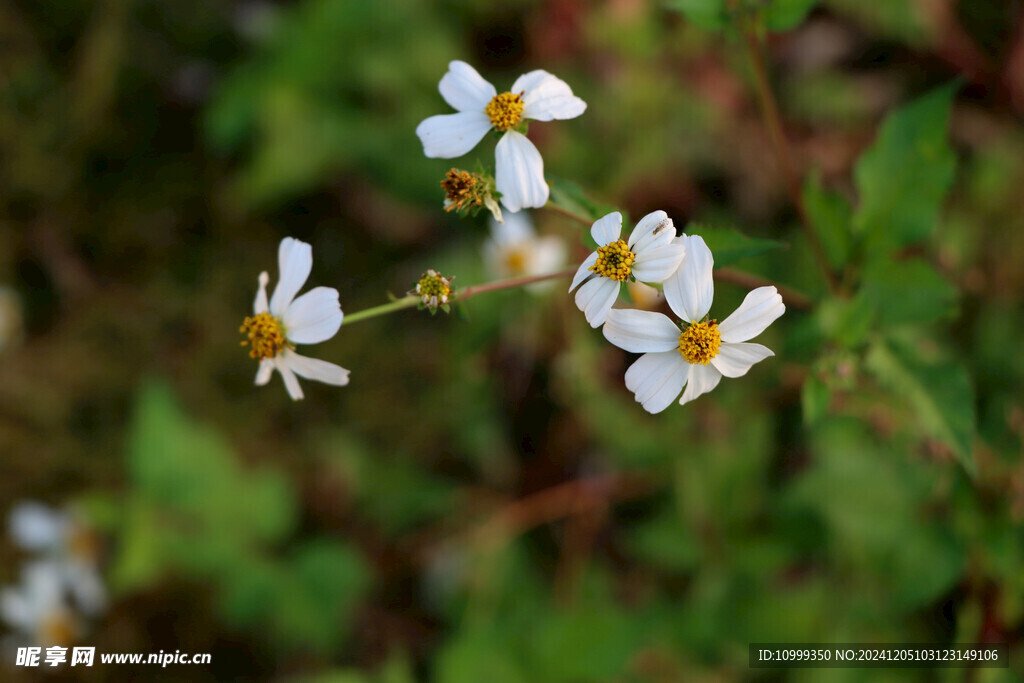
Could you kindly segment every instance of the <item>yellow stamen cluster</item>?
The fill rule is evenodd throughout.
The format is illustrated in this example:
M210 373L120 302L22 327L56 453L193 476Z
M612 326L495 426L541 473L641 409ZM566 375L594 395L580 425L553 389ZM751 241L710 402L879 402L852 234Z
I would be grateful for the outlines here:
M274 358L289 346L281 321L267 313L261 313L256 315L245 318L239 331L247 335L248 339L241 342L241 346L252 345L249 354L251 358L260 360Z
M75 640L77 629L72 615L67 610L61 610L45 616L41 619L37 628L37 636L42 644L48 646L70 646Z
M508 250L505 259L505 265L509 274L515 276L525 274L527 265L529 258L529 254L525 248L513 248Z
M596 263L588 269L600 275L621 282L627 281L631 273L631 267L637 257L629 248L625 241L621 239L597 249L598 257Z
M692 323L679 335L678 348L679 352L688 363L706 366L711 360L718 355L721 345L721 335L717 325L717 321L713 320L706 322Z
M447 196L444 207L446 211L459 210L473 206L480 205L482 201L476 188L479 182L475 174L453 168L446 174L445 180L441 181L441 186Z
M451 279L443 277L439 272L430 269L421 277L416 286L414 292L421 297L422 304L432 310L447 303L451 292Z
M507 92L495 95L485 107L484 113L488 116L493 127L500 131L506 131L516 126L521 121L525 104L522 99L523 93L515 94Z

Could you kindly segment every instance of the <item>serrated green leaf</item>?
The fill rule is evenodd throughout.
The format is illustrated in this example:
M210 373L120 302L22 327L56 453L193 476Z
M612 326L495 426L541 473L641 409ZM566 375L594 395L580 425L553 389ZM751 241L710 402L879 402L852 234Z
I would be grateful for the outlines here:
M670 9L676 10L682 13L689 21L695 25L708 30L721 30L730 26L730 17L726 0L668 0L665 6Z
M790 29L800 24L811 10L817 4L818 0L773 0L763 9L761 15L767 29L774 31L782 31Z
M768 251L785 247L784 243L769 239L749 237L732 228L713 227L692 223L686 227L686 234L695 234L701 236L713 254L715 267L722 267L743 259L761 254Z
M808 216L823 245L830 264L834 269L842 269L848 262L851 245L851 227L853 210L848 201L841 195L827 190L822 186L819 174L811 174L804 186L803 199Z
M897 109L887 117L875 142L857 163L854 174L860 198L860 204L853 218L853 229L865 238L873 250L905 246L925 239L933 232L944 199L954 179L956 159L946 137L952 100L959 84L955 83L941 88Z
M882 325L895 325L921 323L929 323L955 314L958 293L955 287L943 278L931 264L921 259L912 259L895 262L886 257L881 257L871 261L865 268L863 275L863 294L872 302L877 313L877 322Z
M975 426L974 393L967 370L961 363L948 361L929 361L913 350L900 345L878 342L873 344L866 357L866 365L879 382L907 400L914 409L924 429L933 437L946 444L969 473L974 474L975 470L972 454Z

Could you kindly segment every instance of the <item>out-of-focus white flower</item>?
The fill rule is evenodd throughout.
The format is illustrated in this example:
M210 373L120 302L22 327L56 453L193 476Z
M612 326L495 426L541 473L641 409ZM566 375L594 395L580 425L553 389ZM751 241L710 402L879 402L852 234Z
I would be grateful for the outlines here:
M659 289L638 281L630 281L627 286L630 297L637 308L644 310L652 310L658 307L664 299L664 293Z
M554 272L564 265L567 252L565 241L556 236L538 236L529 218L524 213L508 214L503 224L491 219L490 224L491 237L484 243L483 252L485 264L494 276L499 279L538 276ZM549 289L553 282L547 281L527 286L526 289L536 293Z
M501 202L511 213L526 208L539 208L547 202L549 189L544 179L543 160L537 148L517 128L524 119L544 121L575 118L585 111L586 103L574 95L566 83L544 70L535 70L521 76L514 82L510 91L498 94L494 86L482 78L473 67L463 61L452 61L438 86L442 96L458 113L429 117L420 123L416 131L423 145L426 156L433 158L454 158L464 155L476 146L491 129L504 133L495 148L496 168L495 179L497 191L502 195Z
M54 509L36 502L29 501L17 504L10 513L9 530L14 543L24 549L40 554L57 568L64 587L73 599L75 607L91 617L102 612L107 605L107 592L99 573L99 543L93 531L74 513Z
M6 587L0 591L0 617L29 644L44 647L56 645L69 646L77 637L80 626L74 611L68 604L63 570L59 562L51 560L31 562L23 568L21 582L17 587Z
M629 309L612 310L603 329L604 336L618 347L643 355L628 368L625 377L626 386L649 413L660 413L686 388L679 402L684 404L715 388L723 376L735 378L745 375L754 364L775 354L763 345L746 342L759 334L784 313L785 307L775 286L761 287L750 292L736 311L720 323L706 318L713 300L713 256L701 237L683 235L677 241L686 245L686 256L680 268L664 284L665 296L671 308L684 322L682 328L663 314Z
M24 334L24 321L21 300L16 291L8 287L0 286L0 351L19 342Z
M311 245L289 237L282 240L279 249L279 280L268 303L266 287L270 278L266 270L259 275L259 286L253 309L254 316L246 317L240 329L249 338L241 344L251 346L250 356L261 361L254 383L261 386L268 383L275 369L281 374L287 390L293 401L305 397L295 375L341 387L349 382L349 371L332 363L299 355L294 350L296 344L313 344L325 341L336 334L342 323L343 317L337 289L327 287L317 287L296 298L298 292L307 280L312 268Z
M592 327L603 325L619 293L621 284L631 279L649 283L661 283L677 269L685 254L685 244L672 242L676 236L674 225L664 211L654 211L640 220L627 241L621 239L622 217L619 212L613 212L599 219L593 224L591 233L598 247L580 266L568 291L579 288L575 296L576 304Z

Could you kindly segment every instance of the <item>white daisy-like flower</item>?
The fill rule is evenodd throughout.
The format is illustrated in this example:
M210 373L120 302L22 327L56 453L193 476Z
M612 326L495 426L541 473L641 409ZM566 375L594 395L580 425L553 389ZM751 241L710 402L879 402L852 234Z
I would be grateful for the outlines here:
M664 211L655 211L642 218L631 233L628 241L621 239L622 217L619 212L613 212L599 219L593 224L591 233L599 248L580 265L568 291L579 288L575 296L576 306L583 311L588 322L594 328L604 324L619 293L621 284L631 279L647 283L661 283L677 270L685 255L684 243L674 241L676 236L673 222Z
M498 279L538 276L554 272L563 266L567 253L566 242L557 236L538 236L530 219L523 213L509 214L502 224L492 219L490 223L490 238L483 244L483 257L488 270ZM540 292L549 289L553 282L548 281L526 286L529 291Z
M495 148L496 168L495 179L497 191L502 195L501 202L511 213L526 208L539 208L547 202L549 189L544 179L543 160L537 148L521 133L514 129L525 119L544 121L575 118L585 111L586 103L574 95L566 83L544 70L532 71L517 78L510 91L498 94L494 86L481 77L473 67L463 61L452 61L438 86L442 96L458 113L429 117L420 123L416 131L423 145L426 156L432 158L454 158L464 155L474 148L492 128L504 133Z
M92 529L80 518L71 512L54 509L36 502L28 501L17 504L12 510L9 519L9 530L14 543L23 549L42 554L58 569L64 586L73 598L78 609L89 615L97 615L105 609L107 602L107 592L99 572L99 541Z
M261 386L268 383L275 369L279 372L292 399L297 400L305 397L296 376L344 387L349 382L349 371L332 363L299 355L294 350L295 344L315 344L328 340L338 332L343 320L338 291L328 287L317 287L296 298L298 292L306 282L312 267L311 245L289 237L282 240L279 249L279 281L268 304L266 287L270 278L266 270L259 275L259 286L253 308L254 316L246 317L240 329L249 338L241 344L251 346L250 356L261 361L254 382Z
M17 642L44 647L57 645L68 646L76 639L80 631L80 623L74 611L67 602L63 573L59 563L47 560L29 563L22 569L21 585L0 589L0 618L21 635Z
M684 322L681 327L661 313L627 309L612 310L602 331L609 341L627 351L644 354L629 367L625 375L626 386L649 413L661 413L685 389L679 403L684 404L715 388L723 376L734 378L744 376L755 363L775 354L763 345L747 342L758 335L785 312L785 306L775 286L760 287L750 292L736 311L720 323L706 319L713 301L712 254L701 237L683 235L676 240L686 245L686 256L680 268L664 284L664 292L670 307Z

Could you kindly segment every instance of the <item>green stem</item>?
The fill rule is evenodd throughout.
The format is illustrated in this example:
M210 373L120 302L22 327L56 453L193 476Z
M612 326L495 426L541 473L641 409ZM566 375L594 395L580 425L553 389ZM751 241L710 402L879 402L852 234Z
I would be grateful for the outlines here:
M544 275L516 278L470 286L463 289L455 290L451 296L450 301L464 301L477 294L524 286L553 279L571 277L575 274L577 268L573 268ZM417 306L421 303L421 298L415 294L407 296L385 304L346 315L343 320L343 325L392 313L401 310Z
M583 216L561 206L548 201L542 208L546 209L587 226L591 226L593 222L590 218Z
M830 291L834 294L840 290L840 281L830 266L822 243L812 224L803 201L801 181L795 170L789 145L783 127L778 105L771 88L761 44L756 27L745 26L742 30L743 36L752 65L756 89L765 125L774 148L788 193L798 215L807 240Z
M343 320L343 325L349 324L374 317L385 315L400 310L413 307L420 303L420 297L414 295L410 295L385 304L346 315Z

